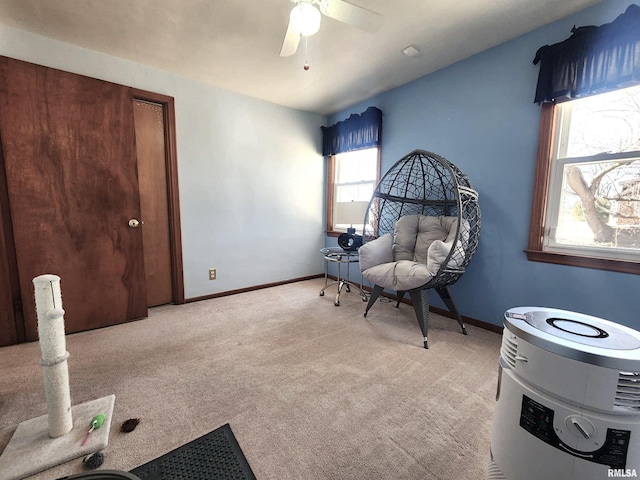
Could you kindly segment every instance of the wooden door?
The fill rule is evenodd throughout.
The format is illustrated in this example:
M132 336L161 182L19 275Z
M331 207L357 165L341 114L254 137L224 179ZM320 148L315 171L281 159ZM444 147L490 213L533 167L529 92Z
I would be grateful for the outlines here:
M171 303L173 299L170 239L170 227L165 136L165 123L163 106L156 103L134 99L134 113L141 213L147 297L147 306L150 307Z
M134 126L131 90L126 87L7 58L0 56L0 128L13 233L26 340L37 340L37 328L32 279L40 274L51 273L61 276L66 331L70 333L110 325L144 317L147 313L141 229L128 227L128 219L140 217Z

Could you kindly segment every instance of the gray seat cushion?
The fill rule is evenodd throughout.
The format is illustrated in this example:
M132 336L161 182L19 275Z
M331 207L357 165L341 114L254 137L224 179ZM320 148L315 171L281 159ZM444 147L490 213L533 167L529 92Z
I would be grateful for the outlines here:
M396 224L393 242L389 233L360 247L360 266L363 277L380 286L398 291L406 291L418 288L427 283L436 275L452 248L456 236L457 217L410 215L400 218ZM448 263L448 267L455 267L462 264L464 253L462 242L458 240L454 254Z
M394 262L386 263L372 267L361 273L369 280L375 284L386 288L398 291L407 291L421 286L431 280L432 276L428 271L426 264L415 262L408 260L401 260Z

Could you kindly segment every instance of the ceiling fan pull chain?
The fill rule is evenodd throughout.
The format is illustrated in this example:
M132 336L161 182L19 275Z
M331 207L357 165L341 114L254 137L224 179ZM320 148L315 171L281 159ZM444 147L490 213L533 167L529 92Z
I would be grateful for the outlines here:
M308 36L306 36L304 37L305 41L305 63L303 67L305 71L309 70L310 66L308 62Z

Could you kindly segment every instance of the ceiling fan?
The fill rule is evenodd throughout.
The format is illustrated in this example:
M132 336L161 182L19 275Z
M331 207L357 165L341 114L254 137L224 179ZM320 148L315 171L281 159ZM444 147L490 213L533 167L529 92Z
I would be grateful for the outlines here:
M291 0L295 5L290 14L290 19L280 53L282 57L290 56L296 53L301 37L312 35L318 31L320 25L321 13L326 16L368 32L374 33L381 27L383 18L380 14L343 0Z

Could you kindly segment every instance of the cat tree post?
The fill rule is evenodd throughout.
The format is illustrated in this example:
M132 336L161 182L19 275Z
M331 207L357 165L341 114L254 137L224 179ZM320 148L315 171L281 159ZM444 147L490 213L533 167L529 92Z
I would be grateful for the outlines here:
M77 405L71 406L68 369L64 321L60 284L60 277L53 275L42 275L33 279L35 291L40 349L40 364L43 370L45 394L48 414L20 422L17 427L10 441L0 455L0 480L20 480L37 473L77 458L103 449L107 446L116 395L109 395ZM98 414L104 415L105 419L101 426L93 431L85 443L84 439L93 418Z
M42 357L41 362L43 373L48 416L49 436L55 438L69 433L73 427L67 358L69 354L66 350L64 315L60 286L60 277L48 274L39 276L33 279L37 312L39 340Z

